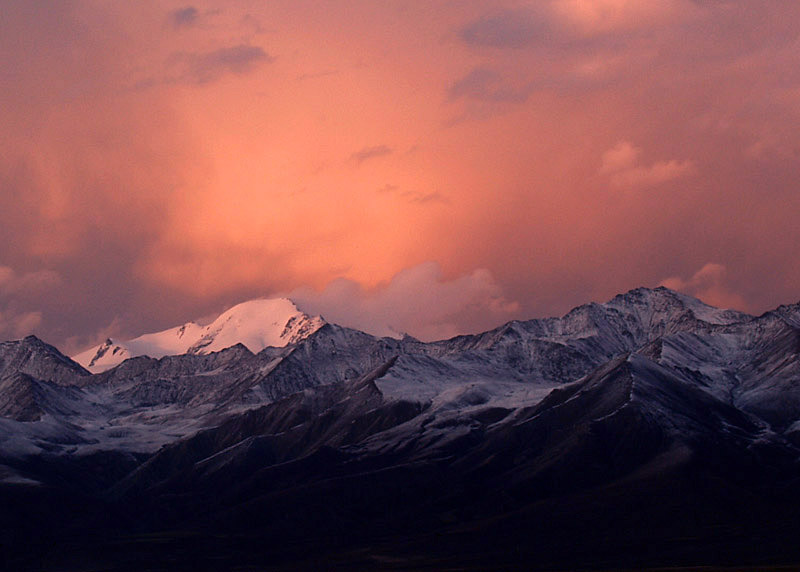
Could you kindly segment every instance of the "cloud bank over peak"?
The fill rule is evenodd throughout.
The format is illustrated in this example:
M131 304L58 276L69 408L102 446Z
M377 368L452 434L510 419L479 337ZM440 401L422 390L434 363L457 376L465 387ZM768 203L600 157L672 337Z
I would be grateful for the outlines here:
M377 336L395 336L409 334L423 341L448 338L459 334L480 331L494 327L511 319L519 309L519 304L504 297L502 289L487 269L479 269L452 279L445 279L437 262L427 262L399 272L388 282L367 290L354 281L342 278L333 281L320 292L307 288L296 289L288 295L305 313L322 315L329 321L362 330Z
M709 262L687 279L675 276L663 280L659 285L688 294L702 300L706 303L721 308L728 308L739 309L746 308L747 304L742 296L733 291L727 283L727 270L725 266L719 263Z

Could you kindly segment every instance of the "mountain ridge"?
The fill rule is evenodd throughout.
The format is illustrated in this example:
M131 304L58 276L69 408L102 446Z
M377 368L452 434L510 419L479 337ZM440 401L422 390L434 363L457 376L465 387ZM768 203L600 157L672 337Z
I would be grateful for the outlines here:
M426 343L410 338L381 338L328 322L288 339L284 346L265 346L255 353L240 341L217 351L127 359L101 373L91 373L36 337L0 344L0 498L11 508L0 516L0 538L16 538L20 520L38 530L35 552L16 547L14 569L41 569L34 555L45 554L68 569L78 558L48 547L78 546L99 557L106 569L139 569L154 562L175 561L177 569L196 569L195 553L231 568L318 568L338 558L352 568L380 568L389 561L413 570L423 564L468 569L504 568L557 569L604 567L719 565L720 546L739 559L733 563L800 562L794 533L800 523L800 350L799 305L782 306L759 317L715 308L665 288L632 290L603 303L583 304L560 317L509 322L490 331ZM76 502L91 508L85 521L70 521ZM761 544L742 543L739 530L748 530ZM130 541L143 531L152 540ZM108 538L94 539L98 526Z

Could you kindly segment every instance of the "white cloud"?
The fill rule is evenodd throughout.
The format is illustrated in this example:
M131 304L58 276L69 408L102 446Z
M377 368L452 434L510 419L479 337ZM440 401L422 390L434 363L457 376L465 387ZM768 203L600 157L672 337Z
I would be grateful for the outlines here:
M630 142L624 141L620 141L617 145L604 153L602 157L601 173L613 173L632 168L638 160L638 158L641 153L641 149L633 146Z
M603 153L601 161L600 174L608 176L610 184L615 188L628 189L648 187L656 185L693 174L695 170L695 162L688 160L676 160L658 161L648 166L640 164L641 148L636 147L627 141L620 141L617 145Z
M321 293L305 287L288 294L304 312L322 315L329 321L381 336L395 336L400 333L406 333L426 341L451 337L462 333L475 332L491 328L510 320L519 308L518 304L505 298L499 285L488 270L478 269L449 281L443 279L440 266L435 262L427 262L397 273L388 283L371 290L366 290L354 281L341 278L331 282Z

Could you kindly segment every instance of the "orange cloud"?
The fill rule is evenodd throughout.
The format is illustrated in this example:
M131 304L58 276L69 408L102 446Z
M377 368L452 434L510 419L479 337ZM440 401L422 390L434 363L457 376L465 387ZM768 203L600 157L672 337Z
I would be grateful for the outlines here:
M552 4L553 10L557 15L578 28L583 34L591 34L617 32L617 33L650 27L654 25L663 25L680 16L697 11L696 7L690 2L683 0L555 0Z
M48 6L14 0L5 3L0 31L0 266L13 268L17 278L46 269L60 276L59 288L5 290L0 312L42 313L36 330L61 341L72 335L86 341L108 323L131 334L160 329L248 298L307 288L320 293L341 277L358 293L348 298L357 307L404 272L422 276L444 306L444 294L462 302L496 284L503 298L520 304L515 312L486 312L484 321L438 317L450 332L498 319L551 315L590 299L604 299L630 287L656 284L666 276L688 276L680 285L726 301L723 286L757 310L796 298L800 275L794 262L800 231L796 223L800 108L797 45L800 5L789 3L581 1L525 2L351 2L346 10L332 10L312 0L125 4L79 1ZM718 289L695 282L694 271L711 259L727 269ZM408 314L400 322L432 332L434 324ZM427 260L439 263L440 276L418 270ZM670 192L603 192L662 188Z

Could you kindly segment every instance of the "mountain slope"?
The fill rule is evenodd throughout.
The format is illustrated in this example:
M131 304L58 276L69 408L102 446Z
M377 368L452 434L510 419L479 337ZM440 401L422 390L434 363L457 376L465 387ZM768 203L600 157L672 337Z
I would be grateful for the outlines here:
M726 527L771 530L772 542L787 551L794 537L779 529L794 517L779 501L797 503L797 495L776 493L797 478L797 452L762 422L715 398L673 372L641 355L623 355L532 406L505 413L489 407L468 416L460 426L438 417L431 407L414 408L410 402L393 401L380 393L375 384L397 365L390 361L361 379L307 391L248 413L159 452L111 491L120 502L138 506L149 520L180 529L190 524L206 542L216 542L204 533L225 529L248 548L234 557L242 566L266 559L274 563L325 555L326 539L337 538L335 545L376 552L391 562L412 568L432 561L462 569L519 566L534 570L586 566L584 550L592 557L603 556L613 569L624 563L638 568L637 559L653 564L712 562L718 546L728 546L739 559L753 559L759 549L742 550ZM420 416L449 429L458 437L436 447L426 446L412 421ZM685 555L670 556L670 538L682 538ZM381 567L375 562L354 567Z

